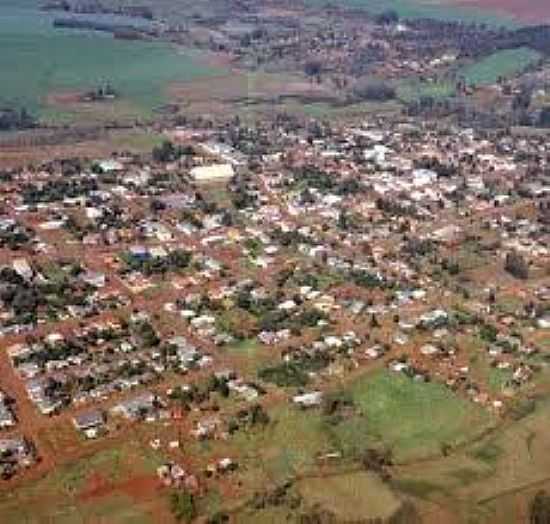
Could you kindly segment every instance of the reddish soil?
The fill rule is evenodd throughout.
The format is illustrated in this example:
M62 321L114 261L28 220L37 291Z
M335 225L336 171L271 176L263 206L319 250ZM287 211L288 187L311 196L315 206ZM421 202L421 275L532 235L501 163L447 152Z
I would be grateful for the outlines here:
M93 473L89 478L86 486L79 497L82 501L89 501L95 499L102 498L111 495L115 492L120 492L126 494L134 500L140 502L152 498L160 488L159 479L153 475L143 475L134 477L126 481L116 484L111 483L105 479L98 473Z
M480 9L491 10L505 14L511 15L519 20L530 23L542 23L550 21L550 2L547 0L453 0L457 5L480 8Z
M88 500L104 496L112 492L113 488L113 485L103 477L102 477L100 473L95 472L86 480L86 485L79 497L83 501L88 501Z

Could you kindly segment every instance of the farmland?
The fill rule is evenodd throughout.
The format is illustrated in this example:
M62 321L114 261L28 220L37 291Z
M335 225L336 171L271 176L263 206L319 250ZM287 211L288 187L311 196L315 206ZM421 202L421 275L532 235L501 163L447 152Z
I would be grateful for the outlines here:
M54 30L49 17L32 9L13 7L3 7L0 16L0 68L4 71L9 71L9 75L3 75L0 101L4 104L24 105L35 111L43 110L49 96L55 93L78 92L94 89L102 83L109 83L121 97L106 111L113 116L121 115L133 118L151 115L151 111L166 102L165 90L170 82L188 80L213 73L215 69L200 64L188 53L175 50L167 44L124 41L94 35ZM68 117L63 111L63 104L53 104L44 115L53 121ZM103 104L97 104L92 113L105 113ZM52 56L53 60L44 60L44 56Z
M375 13L381 12L388 9L393 9L403 18L423 18L428 17L449 20L468 22L482 22L497 25L514 25L516 22L513 15L503 10L498 10L491 6L486 7L482 5L457 2L453 0L438 0L434 2L421 0L342 0L342 4L352 7L363 8ZM321 0L306 0L311 3L322 3Z

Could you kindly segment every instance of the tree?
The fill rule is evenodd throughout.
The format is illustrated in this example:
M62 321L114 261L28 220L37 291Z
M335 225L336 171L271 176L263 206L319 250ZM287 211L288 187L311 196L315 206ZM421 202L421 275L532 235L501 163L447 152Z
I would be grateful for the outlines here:
M189 524L195 518L197 514L194 496L186 491L182 492L173 492L170 498L170 507L173 514L177 521L182 521Z

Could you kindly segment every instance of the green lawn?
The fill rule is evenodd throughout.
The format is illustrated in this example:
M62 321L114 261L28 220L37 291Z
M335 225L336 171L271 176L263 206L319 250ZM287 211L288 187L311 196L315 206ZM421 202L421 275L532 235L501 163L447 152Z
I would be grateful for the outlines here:
M458 71L458 75L463 76L469 85L488 85L496 83L500 76L506 78L519 73L532 63L540 59L541 55L537 52L527 48L512 49L499 51L473 64L464 67Z

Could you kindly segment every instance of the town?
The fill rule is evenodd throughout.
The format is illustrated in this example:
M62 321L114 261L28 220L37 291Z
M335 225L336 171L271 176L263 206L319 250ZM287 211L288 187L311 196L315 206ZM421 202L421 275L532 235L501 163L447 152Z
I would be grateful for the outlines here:
M550 182L548 143L544 136L499 133L401 116L332 123L286 116L252 126L233 119L205 127L200 119L163 129L164 142L145 155L119 153L108 158L56 160L2 172L0 219L0 475L0 486L17 485L42 476L65 463L137 435L158 458L158 485L182 488L188 512L213 489L225 499L259 495L253 470L261 468L242 440L260 437L278 418L320 416L333 428L334 437L314 451L314 464L363 461L369 470L385 471L386 465L373 439L354 434L369 415L349 386L371 375L383 381L397 381L404 389L428 387L478 417L468 432L482 431L513 414L520 417L534 409L532 398L547 385L550 280L549 265ZM449 456L460 446L465 428L449 426L444 440L427 441L428 454ZM212 523L229 520L222 506ZM406 453L397 442L393 460ZM65 440L52 440L52 434L68 434Z

